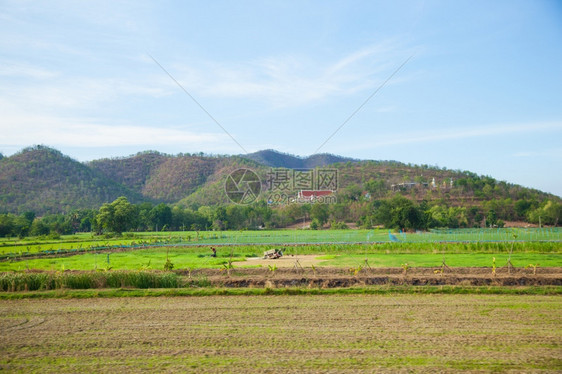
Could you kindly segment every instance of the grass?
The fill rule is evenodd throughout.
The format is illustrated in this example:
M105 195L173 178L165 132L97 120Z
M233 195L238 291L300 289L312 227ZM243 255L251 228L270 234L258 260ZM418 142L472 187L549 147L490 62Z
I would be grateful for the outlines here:
M207 247L163 248L140 249L135 251L108 253L90 253L66 257L27 259L20 261L8 261L0 262L0 271L22 271L31 269L57 271L72 270L94 270L107 269L122 270L163 269L167 257L174 265L174 269L222 268L229 261L232 250L234 266L253 266L245 258L261 256L264 250L271 248L266 246L242 246L240 247L218 247L216 258L210 256L211 252ZM418 248L401 244L390 244L381 246L364 245L366 246L353 245L294 247L283 248L285 254L318 255L322 262L317 265L343 267L354 266L363 262L366 257L372 267L397 267L406 262L414 267L431 267L441 265L443 256L439 247ZM447 252L445 260L449 266L476 267L492 267L492 258L496 256L497 266L502 266L507 261L509 246L494 252L490 249L483 249L483 252L453 253ZM527 252L520 253L515 251L511 258L513 266L521 267L538 263L540 267L553 267L562 266L562 255L559 251L543 253ZM445 246L443 250L453 250Z
M328 266L347 267L361 265L367 257L370 267L399 267L406 262L411 267L435 267L441 265L443 258L443 254L422 254L414 253L412 254L373 254L363 255L355 254L319 257L319 259L327 259L321 263L320 266ZM496 258L496 262L500 267L506 264L509 254L450 254L445 256L446 264L451 267L491 267L494 256ZM562 254L540 254L530 253L528 254L513 254L510 259L514 267L524 267L532 263L539 263L541 267L562 267Z
M280 230L242 231L231 231L215 232L211 231L193 232L159 232L125 233L122 237L112 238L105 238L86 233L64 236L59 240L53 240L38 238L26 238L22 240L11 238L0 238L0 254L4 255L28 253L35 253L45 251L81 251L99 247L123 246L180 244L187 245L249 244L326 243L359 243L364 242L387 243L391 242L388 229L374 229L372 230ZM558 228L528 229L473 229L433 230L429 232L409 233L394 233L397 240L405 243L430 244L439 242L458 243L478 243L511 242L516 234L518 243L534 243L547 241L560 243L562 239L562 230Z
M210 252L207 248L203 249L186 248L182 249L173 248L169 250L165 248L158 248L154 249L144 249L126 252L104 253L93 253L64 257L31 259L14 262L0 262L0 271L9 271L14 270L18 271L30 269L59 271L68 270L83 270L118 269L125 270L156 269L163 270L167 257L174 265L174 269L183 268L220 268L229 261L230 255L229 251L220 253L216 258L210 257ZM237 252L232 260L244 261L247 255L255 256L255 253L241 253Z
M165 272L131 271L113 271L107 272L59 273L6 273L0 274L0 291L10 292L63 289L83 289L116 288L128 287L141 289L154 288L176 288L180 286L179 278L175 273Z
M47 299L58 298L71 299L141 297L183 297L228 296L258 296L271 295L275 296L302 295L392 295L407 294L416 295L420 294L473 295L562 295L562 286L501 287L495 286L417 286L407 285L393 286L386 285L380 286L337 288L225 288L210 287L190 288L135 289L127 288L103 289L63 289L27 292L8 292L0 293L0 300L35 299ZM508 306L515 309L515 306Z

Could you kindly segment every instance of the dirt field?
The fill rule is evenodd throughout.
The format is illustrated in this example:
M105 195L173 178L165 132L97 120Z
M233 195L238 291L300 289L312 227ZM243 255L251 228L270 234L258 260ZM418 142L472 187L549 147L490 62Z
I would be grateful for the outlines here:
M269 265L274 265L279 268L293 268L298 260L302 267L311 267L311 265L317 266L321 262L325 260L318 260L319 255L300 255L296 256L288 255L274 260L270 259L264 259L260 257L247 258L248 264L252 266L259 265L267 267Z
M386 296L361 295L335 295L331 296L298 296L150 298L14 300L0 302L0 369L9 372L137 372L141 371L214 373L225 372L332 372L336 373L379 372L556 372L562 370L562 298L558 296L410 295Z
M263 268L238 268L231 270L228 275L224 270L216 269L202 269L190 272L184 271L178 273L188 277L196 283L203 278L213 286L220 287L312 287L328 288L377 285L446 285L469 286L562 286L562 268L539 268L534 274L532 269L514 268L509 271L505 268L497 268L495 276L490 268L445 268L441 274L441 268L417 268L409 269L405 274L403 268L364 268L359 271L353 268L318 267L312 270L310 264L316 261L315 256L298 256L299 262L303 268L295 266L295 257L289 257L273 260L251 260L262 264ZM278 268L274 271L265 265L274 265Z

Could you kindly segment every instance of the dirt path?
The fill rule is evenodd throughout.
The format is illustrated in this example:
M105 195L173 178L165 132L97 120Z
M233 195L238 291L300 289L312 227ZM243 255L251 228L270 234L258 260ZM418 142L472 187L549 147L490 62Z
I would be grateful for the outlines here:
M253 258L247 258L247 265L258 265L267 267L269 265L274 266L274 265L278 268L293 268L298 261L302 267L311 267L311 265L316 265L325 260L319 260L317 255L299 255L295 256L291 255L287 255L277 259L265 259L257 257Z

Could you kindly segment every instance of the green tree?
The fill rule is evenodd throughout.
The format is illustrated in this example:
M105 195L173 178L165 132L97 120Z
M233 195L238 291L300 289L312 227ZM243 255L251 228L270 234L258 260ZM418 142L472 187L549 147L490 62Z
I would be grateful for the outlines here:
M376 223L382 224L388 228L411 229L420 229L424 228L424 215L418 206L410 200L398 194L397 194L391 199L382 201L378 204L374 204L375 210L373 217Z
M14 226L14 222L13 215L9 214L0 214L0 237L4 237L11 236L13 231Z
M496 224L497 226L497 221L498 221L496 212L494 209L490 209L488 212L488 214L486 216L486 226L489 227L494 227Z
M50 233L49 227L40 219L35 219L32 224L30 230L30 235L34 236L38 236L47 235Z
M362 192L362 190L360 186L356 184L351 184L344 189L344 191L343 195L346 200L354 201L358 201L360 199Z
M322 226L317 218L313 218L310 224L310 229L315 230L317 230L322 227Z
M315 219L317 220L320 227L321 227L328 221L329 215L329 209L327 204L313 204L311 208L310 215L313 220Z
M415 229L422 228L422 216L419 210L412 201L400 195L396 195L391 201L392 205L391 209L392 223L392 227L406 229Z
M150 220L151 225L156 231L161 230L166 226L172 226L172 211L170 207L163 203L160 203L151 209L148 215Z
M103 229L116 233L121 233L132 228L137 217L137 212L135 206L129 203L126 197L122 196L111 203L106 203L101 206L98 214L96 217L98 230L100 231Z
M535 209L529 213L529 220L533 223L538 223L557 226L561 222L562 214L562 203L557 202L550 200L548 200L539 207Z

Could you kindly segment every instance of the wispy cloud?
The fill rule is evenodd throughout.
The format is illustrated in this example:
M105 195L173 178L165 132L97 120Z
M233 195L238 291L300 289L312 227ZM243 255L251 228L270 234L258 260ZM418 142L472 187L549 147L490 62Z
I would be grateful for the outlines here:
M77 76L60 76L55 72L31 66L24 67L0 69L0 75L4 73L12 78L19 75L30 79L6 80L0 90L0 103L5 108L11 108L16 112L23 114L37 114L56 113L68 116L82 109L95 110L103 107L120 99L143 96L155 98L171 94L171 87L162 85L158 81L142 80L132 80L121 78L89 78ZM7 123L4 118L2 123Z
M60 75L59 72L28 64L14 61L0 61L0 76L3 76L13 78L29 78L38 80L42 80L56 77Z
M409 144L417 144L437 142L448 140L458 140L496 135L504 135L555 130L562 130L562 122L543 122L539 123L518 124L506 125L492 125L483 127L467 128L457 128L450 130L429 130L404 136L403 134L399 136L395 134L384 136L368 146L370 147L379 147L400 145Z
M210 62L206 63L204 69L191 65L176 65L171 68L178 70L177 78L185 87L205 96L265 101L276 107L285 107L306 104L338 95L349 95L364 90L371 89L381 82L388 73L408 52L406 48L401 49L393 48L389 42L385 42L355 51L334 61L314 61L304 56L270 57L243 64L226 65Z
M514 157L527 158L549 157L550 158L562 158L562 148L549 148L551 149L547 149L536 151L524 151L518 152L513 154Z
M66 118L43 116L26 116L24 117L8 117L2 120L17 124L3 129L3 138L0 145L11 148L27 146L31 144L45 144L56 146L91 147L130 146L148 147L157 146L196 146L209 149L209 145L226 145L230 142L223 133L201 132L196 133L179 128L163 128L152 126L139 126L123 123L99 123L94 119L87 120L83 118Z

